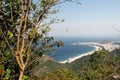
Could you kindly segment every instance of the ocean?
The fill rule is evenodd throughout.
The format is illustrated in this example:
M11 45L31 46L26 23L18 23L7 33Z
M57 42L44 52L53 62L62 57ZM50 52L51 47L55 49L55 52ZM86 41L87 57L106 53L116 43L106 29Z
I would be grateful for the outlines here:
M69 44L65 45L63 47L57 48L56 49L56 53L51 57L53 57L55 61L59 62L64 61L69 59L80 55L81 54L83 54L87 52L93 51L95 48L93 46L87 45L74 45Z
M53 53L51 57L56 61L59 62L61 62L69 59L80 55L85 53L93 51L95 48L94 46L88 45L74 45L71 43L80 42L99 42L103 40L104 39L96 39L98 38L94 39L96 38L92 39L86 39L72 38L63 38L61 39L64 43L64 46L60 47L56 48L58 47L56 47L54 52Z

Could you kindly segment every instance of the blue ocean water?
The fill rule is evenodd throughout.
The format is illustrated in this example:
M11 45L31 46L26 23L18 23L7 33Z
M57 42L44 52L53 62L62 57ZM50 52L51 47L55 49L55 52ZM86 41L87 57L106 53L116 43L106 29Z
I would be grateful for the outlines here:
M58 62L68 60L70 58L72 58L85 53L92 51L95 49L93 46L87 45L71 45L72 43L79 42L100 42L104 40L106 40L106 38L58 38L58 40L60 40L64 42L64 46L59 48L56 48L55 53L56 54L52 54L52 57ZM109 39L108 37L108 40L112 40L111 41L115 39Z
M58 48L56 48L56 52L52 57L58 62L68 60L70 58L75 57L81 54L83 54L87 52L91 51L95 49L93 46L85 45L65 45L65 46Z

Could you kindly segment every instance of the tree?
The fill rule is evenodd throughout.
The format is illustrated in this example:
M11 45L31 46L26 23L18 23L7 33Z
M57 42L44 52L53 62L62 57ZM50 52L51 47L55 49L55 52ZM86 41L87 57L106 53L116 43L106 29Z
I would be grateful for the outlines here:
M119 53L120 50L118 49L116 49L111 52L110 53L107 49L106 51L103 47L103 49L99 51L95 51L94 54L90 55L90 57L87 61L86 59L86 62L78 72L78 74L79 80L115 80L119 79L118 80L120 79L119 77L120 69L119 71L120 66L119 68L120 63L119 65L120 61L120 53L119 55L120 51Z
M13 74L13 71L12 73L11 68L15 68L19 70L19 74L16 75L19 75L19 80L22 80L23 74L24 76L24 71L32 55L37 53L38 54L41 56L43 55L41 54L48 52L52 46L53 47L55 45L59 46L62 45L58 42L52 41L54 40L53 37L50 37L47 35L50 30L50 25L56 21L57 20L49 18L47 17L51 14L54 14L58 12L58 9L54 9L57 5L61 4L61 1L59 0L41 0L37 2L38 1L26 0L1 0L0 3L0 61L1 59L0 66L2 71L1 72L2 74L6 74L7 75L3 75L0 77L7 76L6 78L6 80L8 76L7 74ZM7 66L7 65L11 65L12 66ZM8 73L3 73L3 72L7 72ZM18 73L17 71L16 73Z

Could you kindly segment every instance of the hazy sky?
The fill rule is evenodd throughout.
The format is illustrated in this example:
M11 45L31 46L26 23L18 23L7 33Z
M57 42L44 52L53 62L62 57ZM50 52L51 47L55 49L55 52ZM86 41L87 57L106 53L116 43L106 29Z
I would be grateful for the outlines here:
M52 27L52 35L60 37L116 37L119 33L112 27L119 28L120 26L120 0L80 0L81 4L82 5L78 5L75 3L70 3L68 2L62 5L61 6L60 11L57 15L59 18L64 19L66 20L62 23L57 24L53 25L55 27Z

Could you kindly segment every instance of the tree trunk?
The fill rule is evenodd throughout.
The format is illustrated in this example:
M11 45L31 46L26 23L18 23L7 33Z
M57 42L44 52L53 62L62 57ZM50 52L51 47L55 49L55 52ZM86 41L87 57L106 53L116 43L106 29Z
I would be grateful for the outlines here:
M22 78L24 74L24 69L22 69L21 71L20 69L19 80L22 80Z

